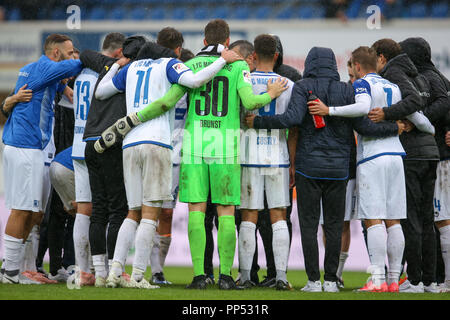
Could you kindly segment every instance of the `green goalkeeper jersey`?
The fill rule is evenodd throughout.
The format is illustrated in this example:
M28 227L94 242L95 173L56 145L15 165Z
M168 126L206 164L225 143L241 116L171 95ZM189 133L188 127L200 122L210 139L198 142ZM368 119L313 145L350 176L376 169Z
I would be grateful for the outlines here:
M251 87L251 81L249 67L245 61L237 61L231 64L228 64L220 71L208 82L202 86L196 89L189 89L189 99L188 112L185 127L185 131L183 139L183 155L189 155L200 156L206 158L223 158L238 157L240 148L240 99L238 90L246 86ZM213 63L219 56L198 56L184 63L195 73Z

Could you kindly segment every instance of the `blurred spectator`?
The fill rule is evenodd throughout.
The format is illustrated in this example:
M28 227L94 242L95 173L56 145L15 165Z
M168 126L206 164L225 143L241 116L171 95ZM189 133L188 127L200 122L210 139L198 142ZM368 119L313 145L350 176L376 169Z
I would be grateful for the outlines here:
M1 6L0 7L0 22L5 20L5 8Z
M343 21L347 21L347 17L345 12L349 4L349 0L322 0L320 1L321 5L325 8L325 17L328 18L338 18Z

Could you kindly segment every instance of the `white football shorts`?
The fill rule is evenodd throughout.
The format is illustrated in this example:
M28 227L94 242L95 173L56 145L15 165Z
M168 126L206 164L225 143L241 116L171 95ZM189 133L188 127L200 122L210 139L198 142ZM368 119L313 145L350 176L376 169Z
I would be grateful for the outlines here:
M434 205L435 221L450 220L450 160L439 161L437 168L437 176L435 184Z
M3 152L3 170L4 178L5 204L8 209L12 209L37 212L43 211L45 209L42 202L43 192L44 162L42 150L36 149L19 148L7 145L5 145Z
M289 168L267 167L241 167L241 198L240 209L259 210L264 210L264 190L266 193L267 203L269 209L276 208L284 208L290 206L289 191Z
M403 161L400 156L392 155L384 155L360 164L357 167L357 205L358 219L384 219L389 220L406 219L406 191Z
M71 170L64 166L60 163L53 161L50 167L50 180L55 190L58 194L66 210L70 210L75 209L70 202L75 201L75 182L74 171Z
M87 203L92 202L92 198L90 186L89 175L87 166L85 160L73 159L75 186L76 202L82 203L83 202Z
M152 144L144 143L125 148L123 151L123 158L124 178L125 186L129 209L134 210L140 209L142 205L157 207L161 207L163 201L173 201L173 197L171 192L172 186L172 150L158 145Z

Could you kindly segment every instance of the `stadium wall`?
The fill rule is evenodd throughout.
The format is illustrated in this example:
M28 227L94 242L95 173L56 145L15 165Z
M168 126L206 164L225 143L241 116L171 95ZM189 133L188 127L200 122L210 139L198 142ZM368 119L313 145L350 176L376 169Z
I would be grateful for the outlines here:
M252 41L256 35L263 33L269 33L278 35L283 43L285 58L285 62L303 71L304 61L309 50L314 46L331 47L335 52L342 80L349 80L346 71L346 63L352 50L361 45L370 45L377 40L383 38L391 38L398 41L411 37L423 37L430 43L433 54L433 60L439 68L446 76L450 77L450 54L448 38L450 27L450 19L395 20L382 22L380 29L369 29L365 19L351 21L345 24L336 20L328 20L242 21L230 20L231 40L246 39ZM203 41L203 29L207 21L178 21L164 20L159 22L145 21L123 21L119 22L107 21L98 22L84 21L82 16L80 29L68 29L66 23L50 21L30 22L13 22L0 24L0 92L10 91L15 83L18 69L28 63L35 60L41 55L43 39L49 34L54 32L65 33L73 37L75 45L80 49L99 49L104 36L111 31L119 31L128 34L144 34L154 39L161 28L167 26L172 26L183 32L185 39L185 47L195 52L201 48Z
M303 72L303 64L309 50L314 46L331 47L335 52L342 80L348 81L346 63L352 50L361 45L370 45L380 38L391 38L398 41L411 37L421 36L431 43L433 60L441 71L450 79L450 55L448 37L450 29L450 19L434 20L396 20L381 23L381 29L369 30L365 20L357 20L344 24L339 21L330 20L286 21L229 21L232 32L231 41L242 39L253 40L256 35L263 33L277 34L283 42L285 63L294 66ZM127 34L144 34L154 39L160 29L166 26L172 26L183 32L185 39L185 47L195 52L201 48L203 41L203 29L207 21L173 21L165 20L161 22L87 22L81 22L81 30L69 30L64 22L34 22L4 23L0 24L0 94L5 94L14 88L18 71L23 65L38 59L42 52L42 43L47 35L55 32L68 34L73 37L75 45L80 49L91 49L98 50L106 34L113 31L123 32ZM187 232L187 205L180 203L176 209L173 222L173 241L166 261L167 265L191 265ZM351 228L352 237L349 256L346 266L346 270L365 270L369 263L359 221L352 221ZM293 234L289 265L289 269L303 269L304 265L299 230L296 206L294 206L291 217L293 225ZM0 257L3 256L2 238L5 224L10 213L5 209L3 197L3 178L0 176ZM258 239L259 260L260 266L265 267L265 258L262 242ZM318 236L321 266L322 268L324 250L322 240L322 231L320 227ZM215 249L213 265L218 266L218 255ZM238 266L237 250L234 265ZM1 143L0 152L4 149Z

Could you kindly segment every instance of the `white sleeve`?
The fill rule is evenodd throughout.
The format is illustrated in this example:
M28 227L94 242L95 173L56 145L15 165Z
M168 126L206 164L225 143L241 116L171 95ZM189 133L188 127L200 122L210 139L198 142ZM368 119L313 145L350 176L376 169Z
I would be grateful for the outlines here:
M204 84L210 80L225 66L226 62L221 56L220 58L213 62L212 64L196 73L195 74L190 70L186 72L181 75L178 81L179 84L185 86L189 88L196 88L200 87Z
M105 100L116 94L122 92L113 85L112 79L117 73L120 67L120 65L116 63L114 63L106 74L99 83L95 92L95 97L100 100Z
M349 105L338 107L329 107L329 116L352 117L358 117L363 116L368 114L370 110L371 100L370 95L366 94L357 94L355 97L355 103Z
M435 133L435 129L434 127L426 116L419 112L414 112L414 113L407 116L406 115L406 119L413 123L419 131L420 131L434 135Z

